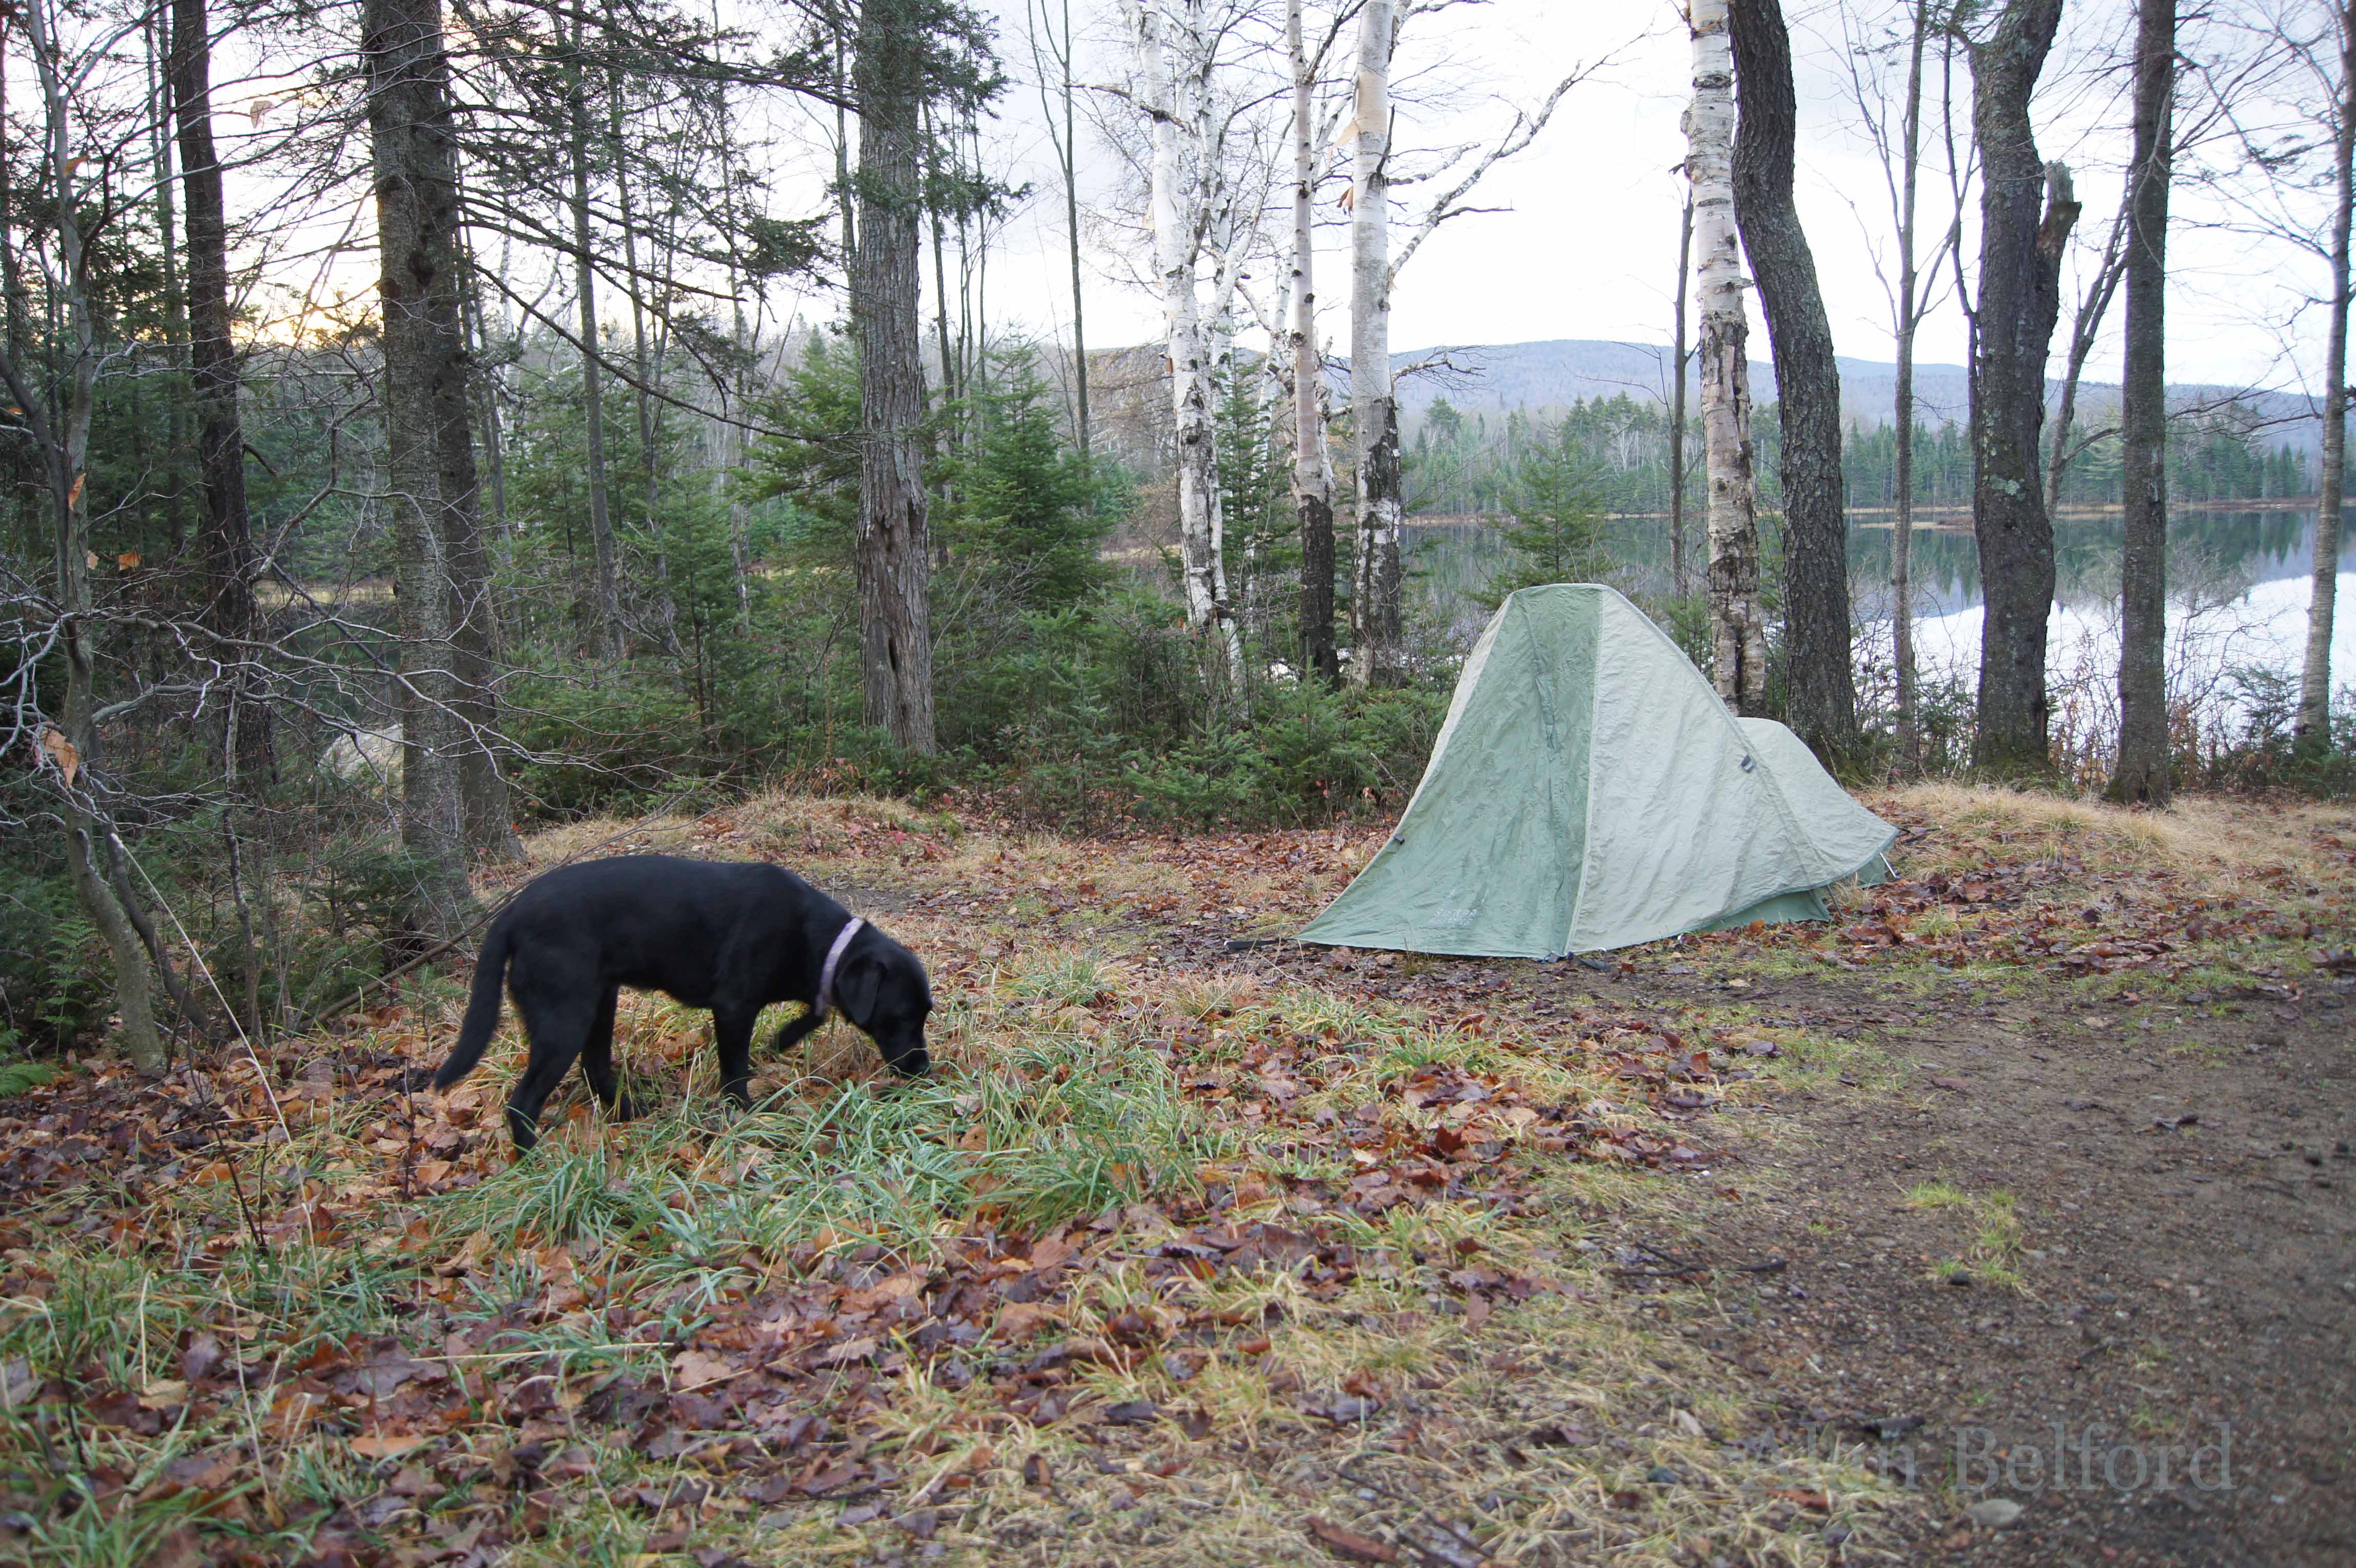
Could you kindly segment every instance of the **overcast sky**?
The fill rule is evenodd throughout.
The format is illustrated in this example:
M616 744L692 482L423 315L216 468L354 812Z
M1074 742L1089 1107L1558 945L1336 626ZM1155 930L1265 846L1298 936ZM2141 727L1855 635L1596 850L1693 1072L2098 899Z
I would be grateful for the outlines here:
M1394 347L1580 338L1667 341L1682 189L1672 170L1685 156L1680 114L1689 91L1690 48L1678 14L1668 5L1497 0L1427 19L1403 44L1402 71L1445 60L1490 83L1500 99L1532 102L1577 62L1612 61L1566 100L1541 141L1517 162L1492 172L1480 203L1509 210L1461 218L1431 240L1402 276L1395 296ZM1800 81L1799 198L1840 351L1878 360L1892 358L1888 300L1873 263L1890 230L1880 167L1861 138L1843 63L1843 6L1822 0L1788 0ZM2169 379L2243 384L2296 385L2279 327L2295 296L2321 284L2295 256L2202 230L2217 209L2195 192L2179 193L2169 309ZM2115 209L2125 140L2115 78L2093 70L2113 53L2126 13L2118 0L2088 0L2073 6L2038 109L2041 151L2073 164L2084 209L2073 271L2101 247ZM1031 90L1022 85L1002 104L1004 147L1042 194L1015 220L991 266L991 316L1013 316L1039 332L1068 332L1062 207ZM1101 256L1087 268L1090 340L1099 346L1151 340L1162 332L1157 304ZM1330 340L1345 341L1344 236L1335 229L1320 261ZM1950 306L1926 326L1917 354L1927 362L1963 360L1962 317ZM1113 199L1111 156L1083 130L1083 199ZM1501 109L1477 103L1452 123L1402 127L1440 142L1496 125ZM1021 0L998 0L1009 68L1028 74ZM1926 225L1945 220L1944 172L1927 169L1922 199ZM2116 376L2119 308L2088 374ZM1102 81L1115 67L1112 35L1100 33L1086 69ZM2321 312L2301 323L2304 348L2320 348ZM1765 352L1754 305L1754 342Z

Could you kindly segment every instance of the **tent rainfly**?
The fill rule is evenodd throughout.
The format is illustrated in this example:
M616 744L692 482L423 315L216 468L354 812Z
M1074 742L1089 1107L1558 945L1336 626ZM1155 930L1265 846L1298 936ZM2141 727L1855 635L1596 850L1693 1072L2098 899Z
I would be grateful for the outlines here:
M1762 920L1826 919L1824 888L1847 879L1883 881L1896 831L1848 797L1792 732L1774 721L1732 717L1700 672L1653 622L1614 589L1596 585L1552 585L1516 591L1499 607L1470 654L1425 773L1393 836L1343 893L1300 934L1304 942L1458 955L1552 958Z

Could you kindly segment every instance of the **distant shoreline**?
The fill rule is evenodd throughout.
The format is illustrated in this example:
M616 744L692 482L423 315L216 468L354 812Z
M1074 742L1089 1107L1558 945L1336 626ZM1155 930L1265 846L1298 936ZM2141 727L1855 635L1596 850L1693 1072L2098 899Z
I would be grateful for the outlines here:
M2319 509L2319 497L2170 501L2170 514L2196 513L2303 512ZM1512 521L1512 513L1414 514L1402 520L1403 528L1503 527ZM1968 528L1973 513L1968 506L1918 507L1914 513L1914 526L1938 531ZM2090 520L2123 516L2121 503L2068 503L2053 513L2060 520ZM1846 513L1850 520L1888 518L1894 523L1896 508L1887 505L1847 507ZM1606 512L1605 521L1668 521L1667 511ZM1704 520L1701 510L1697 508L1688 518L1698 525ZM1761 516L1780 516L1780 510L1761 508Z

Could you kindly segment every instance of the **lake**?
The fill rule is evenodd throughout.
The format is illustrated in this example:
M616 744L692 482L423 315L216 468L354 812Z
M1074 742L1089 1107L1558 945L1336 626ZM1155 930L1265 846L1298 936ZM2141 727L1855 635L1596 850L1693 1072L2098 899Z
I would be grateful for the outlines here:
M2296 675L2304 655L2315 507L2180 509L2169 525L2170 684L2179 693L2202 701L2221 688L2229 671L2253 665ZM2064 516L2056 522L2057 591L2049 656L2057 692L2115 670L2122 521L2112 516ZM1977 668L1981 596L1976 552L1967 518L1944 518L1914 531L1912 552L1918 665L1925 682L1952 678L1972 683ZM1410 570L1428 610L1469 637L1487 614L1472 596L1495 577L1509 553L1497 528L1452 521L1408 530ZM1888 663L1890 523L1886 510L1852 514L1847 542L1851 584L1866 658ZM1627 518L1608 525L1621 585L1655 591L1665 585L1669 553L1665 518ZM2332 662L2334 689L2356 688L2356 530L2343 539ZM1697 562L1702 550L1697 520L1688 539Z

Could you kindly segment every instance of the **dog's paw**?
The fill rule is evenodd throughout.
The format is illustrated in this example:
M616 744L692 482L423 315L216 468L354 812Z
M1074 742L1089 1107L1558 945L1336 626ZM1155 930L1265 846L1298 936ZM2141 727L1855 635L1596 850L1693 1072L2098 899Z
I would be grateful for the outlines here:
M638 1119L644 1112L644 1108L636 1097L628 1093L619 1093L606 1109L606 1118L613 1122L627 1122Z

